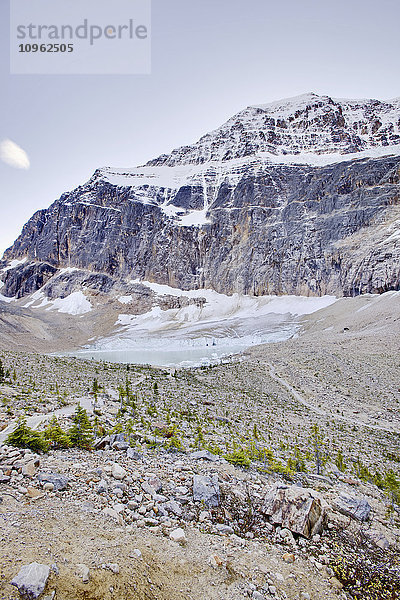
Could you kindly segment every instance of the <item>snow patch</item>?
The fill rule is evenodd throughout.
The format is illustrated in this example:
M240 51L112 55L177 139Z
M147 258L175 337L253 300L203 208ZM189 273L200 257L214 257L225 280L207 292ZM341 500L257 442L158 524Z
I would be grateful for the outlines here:
M68 296L62 299L57 299L52 302L52 306L47 310L56 310L61 313L64 313L76 316L86 314L92 310L92 306L91 304L82 291L78 291L72 293Z
M62 275L67 273L71 273L75 271L76 271L80 270L74 267L65 267L67 268L63 268L55 275Z
M31 295L29 301L23 306L26 308L40 301L40 304L31 307L35 309L38 309L47 307L46 310L56 310L61 313L69 314L76 316L85 314L93 309L91 304L82 291L76 291L64 298L58 298L54 300L48 299L41 290L39 290Z
M182 186L193 185L201 185L217 177L221 180L227 177L234 183L238 183L247 169L252 167L256 170L268 168L268 165L281 165L294 166L305 165L319 167L350 161L371 158L379 158L392 155L400 156L400 144L395 145L373 147L357 152L344 154L339 152L322 153L308 152L277 154L264 151L259 151L253 155L221 162L213 160L200 164L169 166L139 167L132 169L102 168L100 172L100 179L116 186L138 188L132 201L142 201L143 193L142 187L148 186L145 203L155 203L148 200L152 198L150 192L152 188L163 188L167 190L179 190ZM173 216L180 212L184 212L183 208L168 204L168 197L167 202L161 205L165 214L169 216Z
M122 304L128 304L133 301L131 300L133 299L132 295L128 295L126 296L122 296L118 298L118 301Z
M2 272L6 272L7 271L15 268L20 265L25 263L27 261L27 257L22 258L24 259L15 259L11 261L10 261L9 265L2 269Z
M306 315L326 307L332 304L336 301L336 297L332 296L313 297L297 296L292 295L282 296L266 295L268 296L251 296L241 295L236 293L231 296L219 293L211 289L183 290L162 284L137 279L130 282L133 284L140 284L149 288L158 295L168 295L178 297L184 296L190 298L204 298L210 307L211 312L220 313L221 311L234 312L238 310L254 311L258 311L262 310L266 313L283 314L289 313L295 315ZM205 311L206 307L201 310Z

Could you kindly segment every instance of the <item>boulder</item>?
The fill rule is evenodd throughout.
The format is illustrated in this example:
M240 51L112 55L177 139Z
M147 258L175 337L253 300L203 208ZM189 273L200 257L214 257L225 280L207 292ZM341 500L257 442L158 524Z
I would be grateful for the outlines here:
M295 485L290 486L280 483L278 483L273 486L264 499L262 511L267 516L273 524L280 525L285 528L289 529L292 533L296 533L308 538L318 533L323 529L326 507L324 502L318 493L311 489L307 488L302 488Z
M335 509L339 511L340 513L352 518L363 522L368 520L371 508L368 502L365 498L359 498L341 494L336 500L333 505Z
M220 534L223 535L229 535L234 534L234 529L230 526L225 524L219 523L215 526L216 531Z
M81 563L76 565L76 574L80 579L81 577L83 584L89 583L90 576L90 572L88 567L85 564Z
M365 531L364 534L368 539L370 541L375 545L383 550L387 550L390 546L389 542L384 535L380 532L376 530L371 529Z
M169 512L171 512L175 515L179 517L182 515L182 509L181 505L177 502L173 500L171 500L167 502L162 506Z
M108 491L108 484L106 480L105 479L101 479L97 486L96 491L98 494L105 493Z
M207 460L211 462L217 462L219 459L219 457L213 454L207 450L200 450L194 452L190 454L190 458L192 459L199 460L204 459L202 460Z
M122 433L118 433L120 434L114 434L110 436L109 435L108 442L109 444L113 449L118 450L126 450L129 448L129 444L126 439L124 434Z
M44 495L42 491L32 486L28 486L27 488L26 495L30 498L35 499L43 497Z
M122 524L122 519L119 515L114 509L110 507L107 507L102 510L102 514L106 517L112 520L118 524Z
M53 472L48 472L46 473L39 473L38 478L39 482L43 484L46 483L53 483L55 491L61 491L66 489L69 483L69 481L67 477L59 473Z
M143 456L138 451L131 447L128 447L127 450L127 457L133 460L139 461L137 460L142 460Z
M129 448L129 444L127 442L123 441L115 441L112 445L112 447L114 450L123 451L127 450Z
M156 493L160 492L162 489L162 483L160 479L158 477L154 476L148 476L146 480L146 481Z
M171 541L176 541L174 542L182 543L186 541L186 536L184 530L181 528L177 528L170 533L169 537Z
M22 474L25 476L32 477L36 474L38 469L40 465L40 460L37 458L30 460L22 466Z
M112 467L112 475L115 479L119 480L123 480L127 474L126 470L120 465L118 463L114 463Z
M107 447L110 443L110 436L104 436L100 438L99 438L94 441L93 448L96 450L101 450Z
M210 507L214 507L219 505L220 492L218 481L218 476L214 475L212 478L205 476L198 475L194 475L193 480L193 497L194 501L203 502L206 506Z
M16 577L11 581L11 585L17 587L21 597L24 600L34 600L42 594L46 586L50 571L50 567L36 562L34 562L27 565L23 566Z

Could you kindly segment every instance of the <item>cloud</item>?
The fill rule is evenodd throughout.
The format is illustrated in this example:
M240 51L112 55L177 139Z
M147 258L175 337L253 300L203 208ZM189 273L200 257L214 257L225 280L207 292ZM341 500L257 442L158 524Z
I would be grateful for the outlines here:
M0 144L0 158L3 162L12 167L22 169L30 169L30 161L28 156L26 152L14 142L8 139L5 139Z

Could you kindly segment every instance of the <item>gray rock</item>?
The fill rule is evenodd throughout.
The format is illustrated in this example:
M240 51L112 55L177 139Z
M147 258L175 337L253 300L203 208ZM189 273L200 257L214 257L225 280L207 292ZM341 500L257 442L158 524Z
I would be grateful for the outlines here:
M368 502L365 498L359 498L353 497L343 494L341 494L334 503L334 507L341 513L352 518L363 522L364 521L368 520L370 514L371 508Z
M319 494L313 490L308 488L301 488L295 485L289 486L280 483L276 483L268 492L264 499L263 508L263 513L268 516L273 524L278 524L294 533L298 533L308 538L320 532L323 528L325 517L325 507Z
M390 546L389 542L383 534L376 530L370 529L364 532L365 536L378 547L382 549L383 550L387 550Z
M40 465L40 460L38 458L30 460L22 466L22 474L25 476L33 477L37 472L38 469Z
M101 450L103 449L110 444L110 436L105 436L95 440L93 447L96 450Z
M120 572L120 569L118 564L116 563L109 563L102 565L102 568L110 570L112 573L117 574Z
M112 475L115 479L119 480L123 480L125 478L127 474L126 470L122 466L117 463L114 463L112 467Z
M162 505L168 512L171 512L178 517L182 515L182 509L181 505L177 502L173 500L171 500Z
M218 481L218 477L219 476L215 475L211 478L206 476L198 475L193 476L193 497L194 501L202 502L208 507L214 507L219 505L220 494L220 490Z
M36 562L34 562L27 565L23 566L16 577L11 581L11 585L17 587L21 597L24 600L34 600L42 594L46 586L50 571L50 567Z
M102 514L106 517L110 518L110 519L119 524L120 524L121 520L121 518L118 513L117 511L110 507L107 507L102 510Z
M81 578L83 583L89 583L90 575L90 571L86 564L81 563L76 565L76 573L79 578Z
M162 489L162 484L161 480L157 477L149 477L147 480L147 481L155 491L157 493L159 493Z
M38 478L39 482L43 484L44 483L53 483L55 491L60 491L64 490L68 487L69 483L69 478L59 473L53 472L47 472L45 473L39 473Z
M112 494L116 496L118 498L123 498L124 493L122 489L118 487L116 487L112 489Z
M149 482L143 482L141 486L143 491L147 494L153 497L157 494L156 493L155 489L151 486Z
M199 459L207 460L211 462L217 462L219 459L219 457L213 454L207 450L200 450L190 454L190 459L201 460Z
M119 433L121 434L115 434L111 435L109 439L109 443L114 450L116 450L123 451L128 449L129 448L129 444L126 439L124 433Z
M112 444L112 448L115 450L122 451L126 450L129 448L129 444L127 442L123 442L117 441Z
M108 487L107 480L106 482L103 478L98 484L96 489L97 493L105 493L108 491Z
M186 536L184 531L182 528L178 528L174 530L169 534L170 541L171 540L180 543L182 543L186 541Z
M138 461L143 459L143 456L138 451L131 447L128 447L127 450L127 457L133 460Z
M234 533L234 531L232 527L225 524L218 523L215 527L217 531L221 534L228 535L230 535Z

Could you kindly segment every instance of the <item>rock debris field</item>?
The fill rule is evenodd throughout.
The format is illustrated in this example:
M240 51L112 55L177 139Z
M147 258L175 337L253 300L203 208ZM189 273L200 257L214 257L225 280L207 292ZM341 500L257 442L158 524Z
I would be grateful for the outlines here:
M336 306L306 319L299 338L254 349L226 364L195 369L166 369L98 363L4 350L1 357L5 373L0 389L2 435L0 449L0 599L24 598L91 599L283 599L295 600L344 599L391 600L399 597L399 423L398 313L391 311L389 319L363 314L351 320ZM11 444L7 438L21 419L48 444L41 451ZM73 433L79 404L87 411L88 448L80 447ZM64 438L45 438L56 419Z

